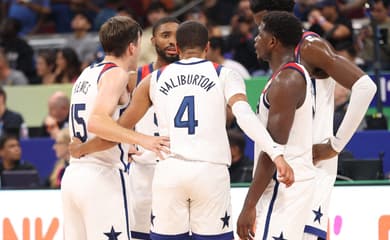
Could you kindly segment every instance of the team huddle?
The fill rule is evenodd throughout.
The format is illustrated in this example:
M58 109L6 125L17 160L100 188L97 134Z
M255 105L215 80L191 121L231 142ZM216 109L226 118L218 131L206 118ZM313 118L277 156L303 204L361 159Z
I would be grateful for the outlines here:
M367 75L351 63L335 54L329 44L314 33L304 32L301 22L290 13L294 4L294 0L256 0L251 6L259 32L255 39L255 47L258 58L268 62L273 72L259 99L256 115L248 105L244 80L238 73L221 65L206 60L209 36L206 26L194 21L180 22L170 17L162 18L153 27L152 43L156 47L157 59L152 63L136 68L141 45L142 29L138 23L130 18L117 16L110 19L100 28L99 37L106 56L103 61L85 68L72 89L69 129L73 140L70 148L72 157L63 177L61 188L64 218L64 240L129 239L213 239L234 240L233 225L237 224L237 233L241 239L269 239L308 240L326 239L327 215L331 193L337 172L337 155L349 140L363 117L376 90L375 85ZM255 143L255 161L254 176L237 223L233 222L231 214L230 181L228 169L231 159L226 127L226 108L231 108L239 126ZM346 115L337 133L333 137L333 92L336 81L352 90L351 101ZM133 160L129 165L128 156Z

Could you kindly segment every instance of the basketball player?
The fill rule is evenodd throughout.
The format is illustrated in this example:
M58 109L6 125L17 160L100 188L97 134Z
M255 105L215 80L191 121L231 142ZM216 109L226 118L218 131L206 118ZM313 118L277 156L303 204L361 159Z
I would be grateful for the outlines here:
M130 220L131 233L132 239L149 239L152 198L152 183L155 167L158 157L154 152L145 149L140 146L138 152L142 155L136 154L132 155L132 161L130 169L130 199L131 207ZM132 74L128 85L132 86L139 85L140 81L155 70L168 64L178 60L178 55L176 49L176 33L179 23L177 19L170 17L165 17L156 22L152 30L153 36L151 40L156 49L157 57L156 62L139 67L136 75ZM76 142L72 143L71 152L73 157L79 157L88 153L101 151L113 146L115 143L94 139L81 145ZM158 135L158 131L157 120L152 106L148 110L142 119L136 124L136 131L150 135Z
M311 197L314 190L315 177L316 173L312 161L312 114L313 101L311 80L308 73L303 66L294 62L294 49L301 39L302 29L300 21L290 13L274 11L266 15L259 27L259 33L255 39L255 46L258 58L268 62L272 70L273 74L264 89L259 101L258 110L260 120L264 123L275 141L284 146L284 156L294 171L295 177L295 184L289 188L279 184L275 176L267 185L258 205L259 211L257 222L256 235L252 230L248 236L248 229L238 226L237 233L243 239L254 236L258 239L302 239L307 212L305 210L312 201ZM245 200L244 213L247 209L245 207L249 206L252 210L252 221L255 217L255 208L257 201L252 202L250 197ZM252 187L259 184L258 180L259 168L255 173L255 178L248 192L248 197L258 190ZM264 154L260 154L260 162L268 157ZM243 215L240 215L238 222L242 221Z
M130 170L130 188L132 208L131 212L131 234L133 239L150 239L149 235L151 222L150 220L152 203L152 183L154 172L158 157L154 152L140 148L141 155L132 155L133 159ZM155 70L167 65L178 60L178 55L176 49L176 33L179 23L177 19L170 17L164 17L153 25L151 42L155 47L157 58L155 62L142 66L138 68L136 81L138 85L141 81L144 78ZM156 116L152 105L143 118L136 124L135 131L150 135L158 136L158 129Z
M326 235L329 203L332 190L337 173L337 155L345 146L355 131L364 116L371 101L376 91L376 86L368 76L354 64L340 56L338 56L328 42L313 33L304 33L302 39L295 50L296 61L304 66L309 72L311 76L316 79L314 82L316 97L315 98L315 113L313 125L313 142L317 144L313 148L313 152L314 160L318 169L318 179L315 196L312 207L307 209L310 213L305 231L305 235L306 239L326 239ZM334 80L352 91L347 113L335 137L332 133L333 128L334 96ZM292 12L294 5L294 0L253 0L251 6L256 23L260 24L263 17L268 12L278 10ZM258 182L269 182L273 171L273 166L267 161L262 161L259 165L259 169L263 169L263 174L258 174L259 177ZM247 196L249 199L253 197L252 201L259 199L265 187L262 188L258 187L256 196ZM241 227L246 227L250 230L255 220L251 219L252 223L246 222L241 222ZM264 174L264 172L272 172L269 174ZM270 167L267 171L267 166Z
M115 120L119 118L120 112L128 104L130 96L127 87L129 70L135 69L140 46L140 39L142 30L139 24L130 18L126 17L113 17L102 26L99 32L99 37L106 56L102 63L92 65L84 70L77 80L72 89L70 123L69 129L72 136L78 138L84 142L96 135L108 140L127 143L139 144L148 149L160 154L164 145L169 145L167 138L147 136L130 130L124 130L119 133L111 132L107 125L116 124ZM62 180L62 198L64 218L64 240L93 240L106 238L119 240L130 239L130 233L128 217L128 164L124 157L129 148L124 144L118 144L113 147L104 151L86 155L78 159L72 158Z

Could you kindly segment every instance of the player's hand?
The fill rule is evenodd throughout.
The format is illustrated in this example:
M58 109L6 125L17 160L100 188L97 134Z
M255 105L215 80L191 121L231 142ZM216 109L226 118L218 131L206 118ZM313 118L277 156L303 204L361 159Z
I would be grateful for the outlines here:
M237 233L240 238L240 239L247 240L255 239L255 233L254 231L255 227L256 215L256 211L255 207L253 208L247 208L244 206L241 212L237 221Z
M142 139L140 145L149 150L155 153L161 160L165 158L163 155L163 153L168 154L170 154L170 148L169 150L170 144L170 142L169 137L163 136L161 136L157 137L144 135L144 139Z
M319 161L333 158L334 156L338 155L338 151L337 153L332 147L330 143L330 141L326 142L328 143L318 144L314 144L312 148L313 156L313 164L316 165Z
M70 153L70 155L74 158L78 158L82 157L81 150L80 152L80 147L82 144L81 140L80 139L76 137L72 137L71 143L70 141L68 148Z
M277 169L277 180L285 184L287 188L288 187L290 186L294 183L295 179L294 176L294 172L293 170L288 163L287 163L282 155L279 155L274 161L274 163Z
M134 155L139 156L143 153L142 152L138 150L136 146L132 144L130 144L128 154L128 161L129 163L133 161L134 160L133 157Z

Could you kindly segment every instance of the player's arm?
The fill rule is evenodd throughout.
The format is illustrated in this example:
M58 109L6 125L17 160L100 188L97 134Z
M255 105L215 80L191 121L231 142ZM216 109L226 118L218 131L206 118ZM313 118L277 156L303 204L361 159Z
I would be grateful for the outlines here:
M367 111L369 105L376 92L376 86L369 76L366 74L352 62L336 54L326 41L319 39L312 41L306 41L301 50L301 58L312 68L318 68L322 69L337 82L343 86L351 90L351 94L349 103L346 114L335 136L331 140L326 152L317 153L318 160L323 159L328 159L342 151L342 150L351 138L353 134L356 130Z
M254 113L248 104L247 99L245 85L244 81L236 72L231 70L227 70L226 72L222 72L227 74L226 78L228 79L225 86L225 95L227 99L229 108L230 106L233 114L236 118L238 124L248 136L264 149L265 152L271 156L272 160L278 162L283 154L283 149L279 145L275 143L263 124L259 120Z
M163 146L169 146L168 138L164 137L154 137L145 135L134 131L128 128L133 127L135 123L131 127L129 123L123 124L128 119L127 116L132 114L130 109L134 109L135 99L135 94L132 102L122 115L123 119L119 121L119 124L111 117L117 105L120 98L127 86L128 82L128 75L123 70L113 68L114 69L105 73L101 79L100 82L98 94L95 102L95 106L91 113L88 123L88 131L89 131L106 140L116 142L122 142L140 145L147 149L152 151L161 156L160 151L168 152ZM143 88L145 89L149 87L149 81L146 82ZM140 104L140 108L146 105ZM148 89L144 90L148 93ZM129 127L125 128L122 126Z
M70 144L69 147L70 152L73 157L78 158L84 155L99 151L102 151L110 148L116 145L118 143L116 142L110 141L103 139L99 137L96 137L83 143L74 138ZM128 76L129 78L127 86L129 92L133 92L135 88L137 75L130 72ZM118 122L121 126L126 127L127 125L131 126L131 124L125 124L127 119L129 118L129 111L125 111L120 117L118 121ZM122 119L125 118L125 120Z
M295 71L290 70L286 70L281 73L273 80L272 85L268 92L267 97L270 104L268 120L267 125L267 129L274 140L280 144L285 145L287 142L292 124L294 119L296 109L302 104L305 99L305 93L306 83L300 74ZM256 212L255 208L258 201L275 173L275 165L273 165L271 160L266 154L262 153L255 169L255 173L247 194L242 211L237 222L237 234L243 239L251 239L249 232L253 237L254 233L253 229L255 222ZM287 165L289 171L293 172L291 168Z

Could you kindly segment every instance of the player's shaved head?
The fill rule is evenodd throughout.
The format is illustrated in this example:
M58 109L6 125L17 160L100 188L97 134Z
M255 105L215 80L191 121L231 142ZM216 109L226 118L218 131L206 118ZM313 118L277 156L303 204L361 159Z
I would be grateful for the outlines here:
M205 49L208 42L208 31L206 27L202 24L198 22L194 21L187 21L183 23L179 25L179 27L176 34L177 44L178 48L182 50L198 48L202 50Z
M294 0L251 0L251 9L254 14L255 14L261 11L282 11L293 12L294 4L295 4Z

